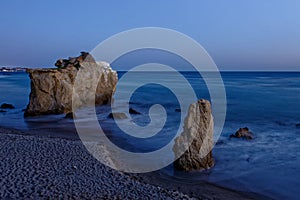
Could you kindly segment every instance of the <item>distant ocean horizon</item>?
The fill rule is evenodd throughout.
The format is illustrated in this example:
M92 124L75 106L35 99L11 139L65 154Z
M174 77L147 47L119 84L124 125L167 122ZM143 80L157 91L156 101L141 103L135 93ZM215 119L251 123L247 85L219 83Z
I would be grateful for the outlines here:
M213 153L216 163L215 168L203 173L197 173L192 177L179 173L174 173L170 167L162 170L166 175L184 180L188 178L195 182L203 180L234 189L256 192L278 199L286 198L291 199L297 199L299 193L298 189L300 184L300 128L296 126L300 121L300 71L222 71L221 75L223 79L227 96L227 115L225 125ZM144 125L149 122L148 110L150 105L160 102L171 115L166 124L165 131L152 141L141 144L121 133L112 119L107 118L109 106L97 107L97 115L100 123L110 131L110 136L115 139L117 144L121 141L126 148L135 151L149 151L159 148L167 142L178 128L179 112L175 112L179 105L174 96L167 90L156 85L148 85L138 89L131 98L131 106L143 114L133 118L137 124ZM0 72L0 103L10 103L14 105L15 109L0 113L0 126L28 131L50 129L54 126L62 130L73 124L72 120L64 119L64 115L54 115L35 117L24 119L23 112L28 103L30 90L30 80L26 72ZM205 84L199 73L183 71L181 72L192 86L199 98L211 99ZM228 138L240 127L249 127L254 134L254 140L250 141ZM176 79L170 74L164 73L150 72L155 76L167 79L176 85ZM118 71L118 76L122 77L126 71ZM134 84L136 80L132 80L130 84Z
M229 69L223 70L224 69L219 69L219 72L222 73L226 73L230 72L237 73L235 72L245 73L249 72L250 73L260 72L275 73L300 73L300 70L298 69L292 69L288 70L284 69L275 69L277 70L271 69L268 70L264 69L260 70L256 69L255 70L245 69L244 67L240 67L240 69L230 69L230 66ZM29 69L46 68L58 68L55 66L40 66L36 67L28 66L9 66L4 65L0 66L0 71L1 69L1 68L16 69ZM112 66L112 68L118 72L124 73L130 71L130 69L124 69L120 70L118 69L119 67ZM187 70L177 69L178 72L195 72L192 70ZM11 73L9 72L3 72L6 73ZM2 73L1 70L0 73ZM262 68L264 68L263 66ZM242 69L244 70L241 70Z

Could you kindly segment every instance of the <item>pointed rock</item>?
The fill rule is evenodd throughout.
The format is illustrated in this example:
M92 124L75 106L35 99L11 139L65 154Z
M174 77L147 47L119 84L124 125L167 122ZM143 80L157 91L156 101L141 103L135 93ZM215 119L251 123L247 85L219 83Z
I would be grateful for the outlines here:
M213 139L213 120L210 102L206 100L202 99L197 102L190 105L188 113L185 119L184 125L184 129L180 136L175 139L175 143L173 149L176 158L178 158L174 163L174 167L179 170L189 171L209 169L214 166L214 160L212 155Z

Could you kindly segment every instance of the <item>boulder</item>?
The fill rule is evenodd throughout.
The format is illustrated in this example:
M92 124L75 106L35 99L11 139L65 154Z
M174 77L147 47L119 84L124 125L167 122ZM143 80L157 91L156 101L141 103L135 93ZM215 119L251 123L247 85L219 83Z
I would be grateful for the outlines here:
M110 113L108 116L108 118L117 119L124 119L128 118L125 113Z
M185 119L183 131L180 136L175 139L175 143L173 149L176 158L178 158L174 163L174 167L179 170L190 171L199 170L203 170L208 169L214 166L214 161L212 153L213 141L213 120L210 102L206 100L202 99L197 102L190 105L188 113Z
M82 52L80 56L75 58L71 58L71 61L76 63L71 65L70 60L62 59L58 60L55 65L61 68L55 69L44 68L40 69L27 69L27 72L31 80L31 92L29 98L29 102L23 116L32 116L50 114L59 114L72 112L72 97L76 77L77 82L75 95L76 97L76 108L82 106L86 105L86 102L90 102L91 98L94 105L99 105L109 103L115 90L118 78L116 71L112 70L108 63L102 62L96 62L89 53ZM81 73L78 73L80 67ZM90 95L92 91L94 95ZM96 98L92 99L91 96Z
M243 127L245 128L239 128L238 132L237 130L235 134L230 135L230 138L241 138L250 139L248 140L253 139L253 134L249 129L248 127Z
M132 108L129 108L129 113L132 114L141 114L141 113L137 111Z
M0 106L1 109L14 109L15 108L12 104L4 103Z

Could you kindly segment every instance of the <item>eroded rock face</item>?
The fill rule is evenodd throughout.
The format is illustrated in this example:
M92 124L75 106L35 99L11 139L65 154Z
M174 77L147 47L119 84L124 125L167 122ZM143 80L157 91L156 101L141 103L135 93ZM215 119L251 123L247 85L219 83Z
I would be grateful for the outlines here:
M29 103L24 114L26 116L31 116L49 114L56 114L72 112L72 95L75 79L81 67L87 72L85 73L80 73L80 76L76 78L79 79L76 90L83 93L87 93L95 87L92 84L96 83L95 104L98 105L104 104L110 102L116 86L117 80L118 80L116 71L112 70L108 63L102 62L95 62L93 58L89 54L82 52L81 56L74 58L69 58L69 60L63 59L57 60L56 65L60 67L57 69L28 69L27 71L31 80L31 91L29 99ZM85 99L85 95L78 95L77 104L84 105Z
M212 153L213 141L213 119L212 115L210 102L206 100L202 99L197 102L190 105L188 113L184 123L184 129L180 136L175 139L175 143L173 148L176 158L181 154L179 153L187 149L182 156L179 157L174 163L174 167L179 170L191 171L198 170L209 169L214 165L214 161ZM188 146L189 140L192 140L191 144L192 145Z

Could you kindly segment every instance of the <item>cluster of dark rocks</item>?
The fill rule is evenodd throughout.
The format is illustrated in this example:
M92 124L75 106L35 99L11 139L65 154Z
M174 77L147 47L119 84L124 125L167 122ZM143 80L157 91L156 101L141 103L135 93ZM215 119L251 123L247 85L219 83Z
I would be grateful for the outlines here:
M15 108L12 104L4 103L2 104L1 104L0 108L0 112L7 112L6 109L14 109Z
M59 68L63 68L76 67L74 68L79 69L81 65L79 65L83 62L95 62L94 58L87 52L81 52L80 51L81 55L77 57L70 57L67 59L60 59L56 61L55 66Z
M12 104L4 103L0 106L1 109L14 109L15 108Z

